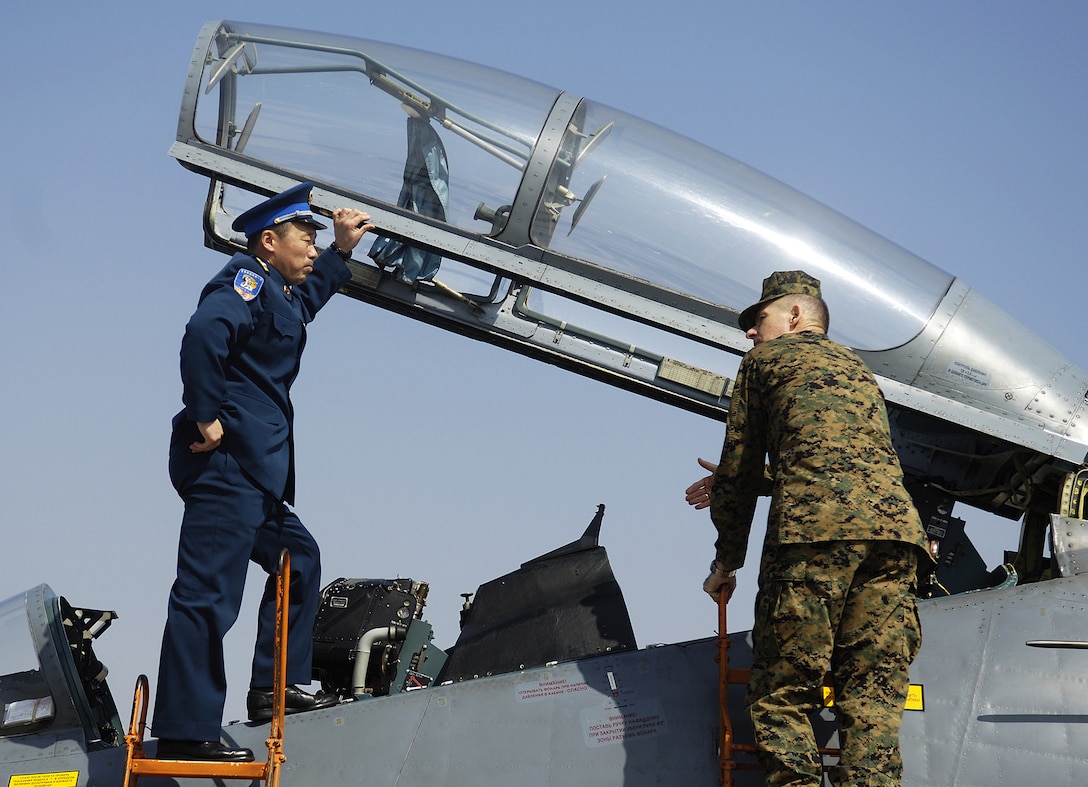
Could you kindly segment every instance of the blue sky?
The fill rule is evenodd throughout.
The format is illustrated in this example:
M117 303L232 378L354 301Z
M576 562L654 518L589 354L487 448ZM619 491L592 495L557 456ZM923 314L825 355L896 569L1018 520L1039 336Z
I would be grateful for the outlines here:
M76 604L117 610L121 617L97 648L120 706L127 707L137 673L154 676L182 506L165 477L169 420L180 404L177 355L181 332L202 286L226 259L203 248L200 216L207 183L169 158L186 68L203 22L223 18L341 32L437 51L510 71L625 110L709 145L796 187L964 280L1084 367L1088 360L1077 330L1083 321L1088 203L1088 7L1078 2L688 2L671 7L640 2L516 4L430 0L380 4L190 1L183 3L118 2L17 5L6 11L0 58L5 75L0 138L3 237L7 240L0 403L6 421L0 468L5 544L0 599L45 581ZM323 545L325 580L343 576L409 576L432 583L428 616L440 647L455 640L460 594L580 535L600 502L607 506L602 538L626 594L639 644L688 640L713 634L716 610L699 590L714 541L708 518L686 509L681 490L699 475L694 457L719 454L723 426L342 298L316 320L295 391L299 463L297 511ZM246 605L228 643L228 719L242 717L259 576L252 575ZM1003 549L1015 549L1018 526L957 509L993 567ZM754 560L731 611L731 629L750 626Z

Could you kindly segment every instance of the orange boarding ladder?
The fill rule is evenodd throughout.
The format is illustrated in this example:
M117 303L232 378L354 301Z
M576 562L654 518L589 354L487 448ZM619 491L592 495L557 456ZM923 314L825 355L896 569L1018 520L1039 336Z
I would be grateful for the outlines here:
M267 739L268 757L266 762L232 762L152 759L145 756L143 741L146 725L148 678L142 674L137 678L130 729L125 738L127 751L125 777L122 787L136 787L140 776L205 778L257 780L262 781L269 787L278 787L281 766L286 760L283 750L284 704L286 685L287 626L289 595L290 561L288 550L281 550L277 578L273 703L270 733Z
M733 731L729 713L728 686L734 684L747 685L751 670L730 668L728 662L729 638L727 630L726 595L723 591L718 600L718 651L715 657L719 667L719 697L720 731L719 754L721 772L718 783L726 787L734 787L734 770L760 771L762 767L756 763L750 762L737 763L734 758L734 751L755 755L756 745L733 742ZM828 749L820 748L819 753L824 756L839 757L840 749Z

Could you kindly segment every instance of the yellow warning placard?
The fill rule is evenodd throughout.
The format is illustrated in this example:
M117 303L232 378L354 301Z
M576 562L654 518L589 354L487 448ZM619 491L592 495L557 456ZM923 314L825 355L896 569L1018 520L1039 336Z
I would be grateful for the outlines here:
M921 685L911 684L909 687L905 707L906 710L917 711L924 711L924 702L923 689Z
M67 772L59 772L13 775L9 778L8 787L75 787L78 779L78 771L71 771Z
M918 711L924 711L924 704L923 687L918 684L910 684L908 688L908 692L904 707L905 710ZM826 685L822 687L822 703L823 707L834 707L834 693L832 687Z

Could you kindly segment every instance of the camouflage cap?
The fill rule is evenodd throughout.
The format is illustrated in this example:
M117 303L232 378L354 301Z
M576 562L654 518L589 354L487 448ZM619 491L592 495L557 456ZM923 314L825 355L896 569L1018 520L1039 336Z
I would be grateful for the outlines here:
M822 299L820 281L799 270L794 271L778 271L773 273L763 281L761 300L745 309L738 318L739 327L746 332L754 326L760 310L769 303L787 295L807 295Z

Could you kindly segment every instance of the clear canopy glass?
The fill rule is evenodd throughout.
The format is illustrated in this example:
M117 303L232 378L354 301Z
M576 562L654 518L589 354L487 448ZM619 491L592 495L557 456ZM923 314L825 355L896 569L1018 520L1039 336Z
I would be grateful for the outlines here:
M476 232L487 231L488 216L513 206L532 191L534 157L554 133L563 135L556 161L569 168L556 187L553 167L532 226L530 243L705 301L739 310L758 300L762 279L774 270L803 269L820 278L833 316L831 334L858 349L879 350L902 345L922 330L953 277L837 213L733 159L672 132L596 102L583 99L567 129L549 129L548 117L562 94L555 89L493 69L417 50L340 36L293 31L228 22L233 37L221 40L222 66L207 69L195 123L203 140L395 204L406 181L406 123L409 116L430 118L448 160L448 224ZM615 334L611 316L566 299L534 292L531 306L558 320L573 320L590 329ZM444 262L444 281L485 291L492 285L487 273ZM224 204L230 214L242 211L256 200L252 194L229 192ZM228 67L238 74L229 97L209 90ZM222 128L221 104L226 99L236 104L231 128Z
M54 702L37 656L37 652L28 623L25 593L0 602L0 714L0 736L19 735L47 724L54 718Z

